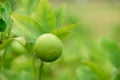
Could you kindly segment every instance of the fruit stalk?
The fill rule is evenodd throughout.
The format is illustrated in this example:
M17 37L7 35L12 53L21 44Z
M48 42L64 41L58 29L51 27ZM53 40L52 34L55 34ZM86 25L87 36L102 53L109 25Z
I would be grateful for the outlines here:
M43 65L43 61L41 59L41 63L39 69L39 77L38 75L39 78L37 79L42 80L42 73Z
M7 53L7 47L6 47L3 53L2 60L2 64L4 67L4 63L5 57ZM8 33L7 38L11 38L10 37L12 26L10 26L9 30L8 28ZM2 38L2 32L1 34L1 40ZM3 69L4 69L4 68L3 67Z

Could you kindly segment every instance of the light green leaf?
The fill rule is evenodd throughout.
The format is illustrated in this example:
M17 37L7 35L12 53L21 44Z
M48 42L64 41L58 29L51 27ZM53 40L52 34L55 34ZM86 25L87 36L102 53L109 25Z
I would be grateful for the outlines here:
M3 16L6 23L9 28L12 22L10 16L10 12L11 6L9 2L7 0L4 4L4 10L5 8L4 16Z
M32 0L31 2L30 0L28 7L27 5L28 12L29 14L34 13L35 7L36 9L38 2L39 4L39 0Z
M1 1L0 4L0 8L4 7L3 6Z
M77 79L75 80L100 80L98 78L90 68L86 66L82 65L80 67L76 69L76 75ZM87 78L86 76L87 74Z
M4 41L0 44L0 50L1 50L8 46L8 45L15 39L11 38L9 39L8 39Z
M4 8L8 10L8 12L11 8L11 6L9 2L7 0L4 4Z
M12 33L17 36L24 36L27 42L33 43L35 40L32 38L28 36L21 32L17 26L13 26L11 32Z
M91 61L83 61L82 63L87 66L98 76L100 80L111 80L111 78L110 74L105 71L102 67L95 63Z
M113 42L115 41L112 41L105 39L106 40L102 40L101 44L104 51L107 53L110 60L112 64L118 68L120 68L120 49L118 45L117 44L117 43Z
M56 27L61 27L62 25L63 20L65 12L65 5L63 5L58 8L57 9L55 12L56 16Z
M20 0L22 5L22 6L27 7L31 0Z
M68 32L69 31L75 27L79 25L80 24L74 24L66 26L65 26L54 30L50 32L53 34L54 34L60 38L63 38Z
M21 15L16 14L12 14L12 18L14 22L17 26L17 27L21 32L25 34L25 36L27 36L33 39L35 39L42 33L41 26L35 21L29 17Z
M106 62L108 58L106 54L101 50L100 45L96 44L98 43L93 40L88 39L90 40L88 41L86 41L85 46L88 51L90 56L90 60L91 60L100 64L101 65L105 64L105 62Z
M46 32L50 32L53 28L54 30L54 28L56 24L56 19L55 14L52 9L48 1L49 0L40 0L40 1L36 9L35 14L35 19L41 26L43 31Z

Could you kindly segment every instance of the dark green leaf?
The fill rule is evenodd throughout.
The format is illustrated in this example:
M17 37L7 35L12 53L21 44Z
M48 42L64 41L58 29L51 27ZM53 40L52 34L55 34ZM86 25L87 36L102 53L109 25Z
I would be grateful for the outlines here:
M114 79L115 80L120 80L120 70L116 75Z
M14 15L13 13L12 18L14 22L17 26L18 29L22 31L21 32L28 36L29 37L33 39L35 39L42 33L41 26L35 21L29 17L21 15L15 14Z
M5 11L4 7L3 6L1 2L0 5L0 18L1 18Z
M7 26L4 20L2 19L0 19L0 32L6 31L5 30Z
M61 6L57 9L55 13L56 15L56 27L61 27L62 25L63 20L64 16L65 9L65 5Z
M5 10L4 8L0 8L0 16L2 16L4 14Z
M53 34L54 34L60 38L65 37L63 36L69 32L67 31L69 31L75 27L79 25L77 24L73 24L71 25L65 26L54 30L50 32Z
M49 0L40 0L40 1L36 9L35 15L35 19L41 26L43 31L46 32L50 32L53 28L54 30L54 28L56 24L56 19L55 14L52 9L48 1Z

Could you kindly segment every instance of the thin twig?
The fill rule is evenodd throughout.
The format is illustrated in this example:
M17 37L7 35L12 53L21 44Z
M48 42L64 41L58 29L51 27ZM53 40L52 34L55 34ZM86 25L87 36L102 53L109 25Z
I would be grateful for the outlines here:
M3 55L1 59L2 59L2 64L4 67L4 62L3 62L5 59L5 57L7 53L7 47L6 47L3 53ZM11 31L12 27L12 24L8 30L8 34L7 38L10 38ZM2 33L1 34L2 36ZM3 69L4 69L4 68L3 67Z
M39 68L39 77L38 75L39 79L40 80L42 80L42 72L43 66L43 62L42 60Z
M33 53L33 64L34 76L35 80L38 80L38 73L36 65L36 60L37 62L36 57Z

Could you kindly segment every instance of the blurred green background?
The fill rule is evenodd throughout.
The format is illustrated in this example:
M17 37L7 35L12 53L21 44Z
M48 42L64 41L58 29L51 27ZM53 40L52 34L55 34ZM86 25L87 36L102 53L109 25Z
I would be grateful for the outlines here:
M43 80L120 80L120 74L119 70L120 64L120 1L118 0L49 0L54 10L58 7L62 5L66 5L65 10L65 14L64 21L63 25L75 23L80 23L80 25L72 30L70 32L67 37L66 36L63 40L64 46L64 50L62 56L57 61L50 63L45 63L44 67L43 68L43 72L42 76ZM5 65L7 65L5 70L3 74L2 72L0 80L35 80L34 75L34 70L32 61L32 57L31 57L24 55L26 52L25 46L21 46L18 42L15 42L10 45L12 49L8 50L8 52L6 56L6 61ZM12 9L15 13L19 13L31 16L31 14L37 4L38 0L9 0L12 5L11 4ZM13 47L20 46L20 47L18 51ZM16 55L18 56L13 59L14 58L12 57ZM1 0L2 3L6 0ZM19 53L20 51L21 49L21 53Z

